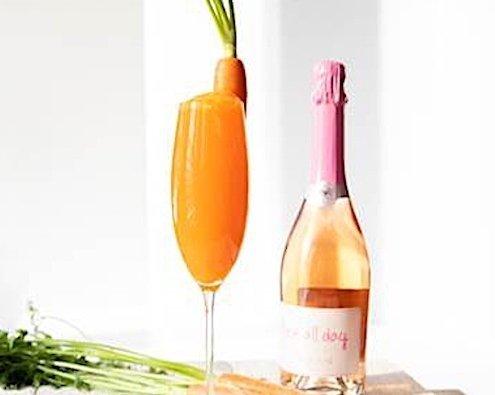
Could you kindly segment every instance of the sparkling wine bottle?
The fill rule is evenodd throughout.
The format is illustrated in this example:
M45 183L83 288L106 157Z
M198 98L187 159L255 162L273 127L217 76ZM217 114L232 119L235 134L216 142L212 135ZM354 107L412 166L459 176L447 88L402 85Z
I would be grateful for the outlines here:
M314 394L355 395L364 393L366 336L370 274L369 263L365 243L348 194L344 169L343 131L344 127L344 106L347 100L343 88L345 73L344 66L338 62L324 61L317 64L314 71L314 86L312 96L314 123L314 134L310 182L306 196L290 234L283 257L281 276L281 290L283 331L280 364L283 383Z

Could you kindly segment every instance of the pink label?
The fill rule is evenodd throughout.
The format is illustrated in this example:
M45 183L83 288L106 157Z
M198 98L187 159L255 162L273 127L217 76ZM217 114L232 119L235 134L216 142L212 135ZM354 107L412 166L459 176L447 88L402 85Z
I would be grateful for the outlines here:
M285 370L292 373L305 376L340 376L357 372L359 364L361 313L359 308L319 308L296 306L282 303L282 331L281 367Z

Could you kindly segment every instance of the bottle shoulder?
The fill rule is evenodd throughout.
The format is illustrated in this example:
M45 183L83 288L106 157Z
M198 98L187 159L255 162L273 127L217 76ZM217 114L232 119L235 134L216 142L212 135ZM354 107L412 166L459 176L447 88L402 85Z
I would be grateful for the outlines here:
M318 206L305 201L300 211L288 240L282 262L282 285L286 292L311 285L311 287L345 289L367 289L369 285L369 262L365 242L353 211L351 202L348 197L338 199L330 205Z
M291 240L299 240L301 236L306 236L303 238L315 240L321 239L326 240L335 240L345 244L352 243L357 245L364 244L364 239L349 197L342 197L329 204L316 204L309 199L305 199L299 212L288 240L290 245Z

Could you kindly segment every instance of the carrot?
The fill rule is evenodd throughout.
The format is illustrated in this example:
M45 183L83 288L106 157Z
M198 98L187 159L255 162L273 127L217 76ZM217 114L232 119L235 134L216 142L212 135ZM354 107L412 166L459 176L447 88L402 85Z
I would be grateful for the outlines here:
M236 387L231 385L219 384L215 384L214 389L214 395L248 395ZM187 391L187 395L206 395L205 385L196 385L188 387Z
M246 105L247 99L247 89L245 69L243 63L240 59L231 57L223 58L218 61L215 72L214 91L222 93L230 93L235 95L241 99Z
M222 374L216 381L214 388L215 395L302 395L302 392L297 390L281 386L267 381L253 378L237 374ZM187 395L205 395L205 389L204 385L195 385L188 388Z
M234 0L205 0L218 31L224 48L225 57L219 60L216 67L214 85L214 92L228 93L236 95L243 101L245 106L247 98L246 75L243 63L237 56L237 43L236 22L234 8Z
M223 374L218 380L219 383L228 384L238 388L247 395L301 395L301 392L297 390L285 387L263 380L256 379L236 374Z

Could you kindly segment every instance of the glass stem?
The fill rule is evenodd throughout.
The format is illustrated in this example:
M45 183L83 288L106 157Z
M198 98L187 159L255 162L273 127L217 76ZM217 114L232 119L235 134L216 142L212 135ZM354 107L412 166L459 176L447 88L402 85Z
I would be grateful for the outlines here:
M214 383L213 381L214 377L213 375L214 353L214 308L215 292L210 290L203 290L203 294L205 306L206 318L206 332L205 330L206 338L206 363L205 367L206 373L206 389L208 395L214 395L213 387Z

